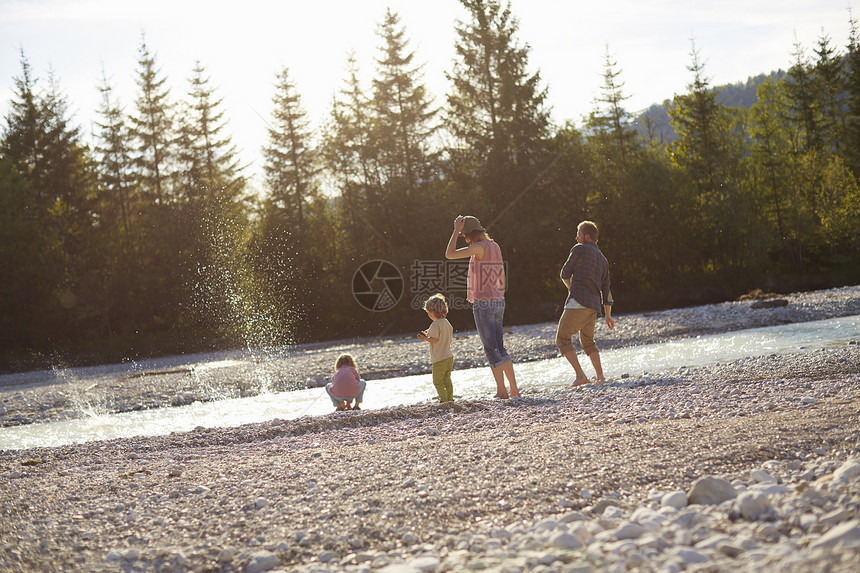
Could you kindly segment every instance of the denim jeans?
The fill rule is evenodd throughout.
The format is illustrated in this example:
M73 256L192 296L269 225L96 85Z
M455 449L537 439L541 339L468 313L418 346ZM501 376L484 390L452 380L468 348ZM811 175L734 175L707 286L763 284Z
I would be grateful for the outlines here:
M339 397L332 395L331 390L332 383L330 382L326 384L325 389L331 400L333 405L336 406L342 401L350 401L354 399L357 405L363 401L363 396L366 386L365 380L361 379L359 381L359 391L357 396L343 397Z
M491 368L500 366L511 358L504 346L502 324L505 307L505 301L488 301L476 300L473 304L473 313L478 333L480 338L488 361Z

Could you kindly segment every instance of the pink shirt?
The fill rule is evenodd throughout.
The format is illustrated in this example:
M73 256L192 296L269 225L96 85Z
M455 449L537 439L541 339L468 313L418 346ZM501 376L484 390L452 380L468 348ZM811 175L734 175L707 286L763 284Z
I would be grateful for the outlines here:
M345 398L357 396L359 391L359 375L356 369L348 365L342 365L335 373L332 378L332 385L330 389L331 394L337 397Z
M477 300L494 301L504 300L505 284L505 272L500 247L492 240L487 239L474 244L483 246L483 257L479 260L474 256L470 257L469 269L467 285L467 300L473 303Z

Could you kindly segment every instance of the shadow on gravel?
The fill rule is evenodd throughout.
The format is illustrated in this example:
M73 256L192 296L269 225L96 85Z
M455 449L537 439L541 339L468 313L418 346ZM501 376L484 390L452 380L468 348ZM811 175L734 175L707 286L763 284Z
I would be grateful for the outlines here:
M226 430L222 428L199 428L183 434L145 438L149 440L163 440L172 445L226 445L254 442L352 428L369 428L388 423L418 420L430 420L453 414L465 414L512 408L530 408L561 404L562 400L538 397L525 397L509 400L467 400L445 403L410 405L371 410L336 412L320 416L306 416L291 420L274 420Z

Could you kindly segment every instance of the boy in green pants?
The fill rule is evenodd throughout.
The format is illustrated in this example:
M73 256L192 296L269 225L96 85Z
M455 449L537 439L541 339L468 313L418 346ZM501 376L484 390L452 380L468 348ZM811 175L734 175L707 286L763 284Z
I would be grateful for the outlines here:
M453 355L450 347L453 334L453 327L447 319L448 305L443 294L438 293L428 298L423 307L429 317L433 322L428 329L419 333L418 338L430 344L430 359L432 366L433 382L441 402L448 402L453 401L453 388L451 376L453 368Z

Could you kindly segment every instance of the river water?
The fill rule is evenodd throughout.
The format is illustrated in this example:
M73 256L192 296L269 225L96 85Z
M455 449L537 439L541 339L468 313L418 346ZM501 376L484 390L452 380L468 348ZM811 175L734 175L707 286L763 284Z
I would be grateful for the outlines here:
M275 419L286 419L327 414L334 411L330 401L321 387L280 393L267 393L252 397L222 400L118 414L91 414L78 419L5 428L0 428L0 450L62 445L98 440L189 431L197 427L229 427ZM860 315L826 320L752 329L600 352L606 378L618 380L624 375L637 376L646 373L674 371L681 367L696 367L752 356L786 353L840 345L860 340ZM428 402L436 396L430 374L368 381L362 408L366 410ZM559 358L516 364L517 380L522 391L562 388L574 378L572 369L564 358ZM456 399L488 398L496 391L488 367L454 371L452 376ZM224 357L209 362L195 363L184 357L175 359L171 366L179 366L181 361L198 369L217 367L225 363ZM92 369L101 375L120 366ZM579 356L587 373L591 371L587 358ZM242 358L238 356L226 359L230 364Z

